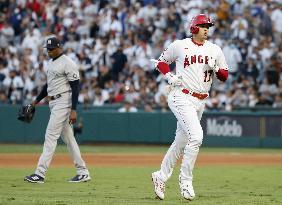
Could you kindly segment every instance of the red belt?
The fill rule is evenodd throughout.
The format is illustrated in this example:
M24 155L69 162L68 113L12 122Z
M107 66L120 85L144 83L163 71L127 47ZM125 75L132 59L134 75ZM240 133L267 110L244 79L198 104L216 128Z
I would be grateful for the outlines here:
M203 94L194 92L190 93L188 89L182 89L182 92L186 94L190 94L194 97L198 98L198 99L202 100L208 97L208 94Z

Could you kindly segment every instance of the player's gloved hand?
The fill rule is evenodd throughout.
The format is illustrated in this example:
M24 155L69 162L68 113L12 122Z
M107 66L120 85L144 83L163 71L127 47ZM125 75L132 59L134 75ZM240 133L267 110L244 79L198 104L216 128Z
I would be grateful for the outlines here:
M35 112L35 106L32 104L27 104L29 105L22 106L19 110L17 119L24 122L30 123L32 120L34 116Z
M168 83L169 84L174 87L178 86L182 86L182 78L183 77L179 76L172 74L174 73L168 72L164 75L165 80L166 79ZM154 63L154 66L157 70L158 68L158 63L161 61L154 59L150 59L150 61Z
M181 76L174 75L173 73L169 72L165 74L164 77L167 81L168 83L169 84L174 87L178 86L182 86L183 85Z
M216 60L214 57L209 57L208 63L209 67L210 67L216 72L218 72L219 68L217 65Z

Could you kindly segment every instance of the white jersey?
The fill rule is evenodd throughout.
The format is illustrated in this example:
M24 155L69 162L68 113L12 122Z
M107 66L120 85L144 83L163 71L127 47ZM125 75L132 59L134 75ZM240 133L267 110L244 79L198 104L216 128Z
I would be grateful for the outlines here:
M47 66L47 81L48 89L47 87L48 96L53 96L66 92L71 91L71 88L69 82L70 81L78 80L79 78L79 70L77 65L67 56L63 54L62 56L61 56L55 60L50 60Z
M211 57L216 59L216 62L219 67L220 68L228 70L228 67L223 53L220 47L206 40L203 45L198 45L193 42L191 38L187 38L182 40L177 40L170 44L167 49L165 49L158 60L169 64L175 61L176 63L176 74L182 77L183 85L186 88L192 91L200 93L208 93L210 89L212 83L212 79L214 75L213 69L208 66L208 59Z

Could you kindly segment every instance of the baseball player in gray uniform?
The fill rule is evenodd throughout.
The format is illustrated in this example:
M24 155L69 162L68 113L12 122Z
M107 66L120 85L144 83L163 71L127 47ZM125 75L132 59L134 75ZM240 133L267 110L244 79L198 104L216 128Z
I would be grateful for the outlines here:
M74 136L72 124L76 122L77 117L76 108L79 92L79 72L78 67L70 58L63 54L60 41L55 36L47 39L45 47L47 48L48 55L51 59L47 67L47 82L38 96L32 103L33 107L44 98L48 96L50 109L51 113L45 135L45 139L43 151L40 157L34 174L25 177L24 180L33 183L44 183L45 176L53 156L59 137L61 136L66 144L70 153L78 174L68 181L71 182L85 182L91 180L88 170L84 161L81 156L80 150Z

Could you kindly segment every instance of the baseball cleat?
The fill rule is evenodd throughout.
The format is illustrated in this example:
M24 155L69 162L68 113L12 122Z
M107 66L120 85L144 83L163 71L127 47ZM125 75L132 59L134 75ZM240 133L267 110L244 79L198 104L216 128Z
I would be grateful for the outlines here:
M153 172L152 175L152 181L154 186L154 190L157 198L161 200L165 199L164 198L165 186L165 182L162 181L158 176L156 172Z
M86 182L91 180L91 177L89 175L85 174L86 175L78 175L74 176L71 180L70 178L69 182L79 183L77 182Z
M25 181L32 183L44 183L44 178L36 174L31 174L33 175L27 176L25 177L24 180Z
M179 184L182 197L187 200L193 200L195 197L195 193L193 188L192 181L183 181L182 182L181 177L179 177Z

